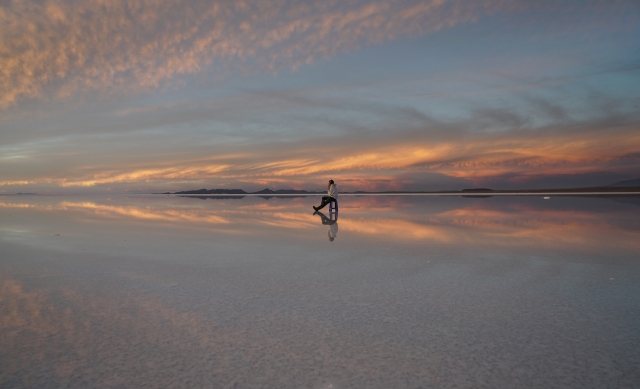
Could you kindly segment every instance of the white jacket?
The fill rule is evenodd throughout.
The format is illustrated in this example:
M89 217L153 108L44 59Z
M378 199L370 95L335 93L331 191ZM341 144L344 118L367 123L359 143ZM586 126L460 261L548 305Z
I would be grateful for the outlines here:
M331 238L335 238L337 236L338 228L338 223L333 223L335 224L330 225L328 233Z
M329 187L328 192L328 196L335 198L337 201L338 196L338 192L335 184L333 184Z

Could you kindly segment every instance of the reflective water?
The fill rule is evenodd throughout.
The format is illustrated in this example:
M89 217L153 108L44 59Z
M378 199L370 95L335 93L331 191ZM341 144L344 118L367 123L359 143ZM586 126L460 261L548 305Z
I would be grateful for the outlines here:
M640 197L511 197L467 198L459 197L341 196L339 216L312 213L319 197L223 197L205 198L166 196L92 197L0 196L0 388L45 387L396 388L436 387L441 388L637 388L640 381Z

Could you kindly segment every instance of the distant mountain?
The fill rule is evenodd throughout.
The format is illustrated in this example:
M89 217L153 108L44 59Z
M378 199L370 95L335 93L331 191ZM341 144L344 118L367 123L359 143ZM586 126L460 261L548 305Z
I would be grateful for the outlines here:
M275 191L268 188L255 192L252 192L252 194L262 194L266 195L281 194L309 194L320 193L318 192L309 192L305 190L289 190L285 189L275 190Z
M604 187L640 187L640 178L637 179L617 182L606 186Z
M209 189L211 190L203 189L198 189L200 190L195 190L175 192L174 194L198 194L202 195L207 194L221 195L228 194L247 194L247 192L241 189Z
M217 195L201 195L203 196L197 195L199 196L179 196L182 197L187 197L192 199L213 200L239 200L244 198L246 196L239 196Z
M617 182L606 186L581 188L545 189L496 190L485 188L469 188L459 191L455 190L427 191L393 191L371 192L366 191L344 192L342 193L363 194L390 194L413 193L457 193L475 196L476 193L552 193L574 192L587 193L614 192L637 192L640 187L640 178L638 179ZM262 190L254 192L247 192L241 189L203 189L177 192L173 193L167 192L161 194L194 195L260 195L265 198L276 195L298 195L302 196L326 193L324 192L288 189L273 190L266 188Z
M322 192L311 192L304 190L296 190L288 189L272 190L268 188L255 192L247 192L241 189L203 189L184 191L176 192L172 193L168 192L162 194L194 195L241 195L248 194L271 195L284 195L297 194L302 195L320 193Z

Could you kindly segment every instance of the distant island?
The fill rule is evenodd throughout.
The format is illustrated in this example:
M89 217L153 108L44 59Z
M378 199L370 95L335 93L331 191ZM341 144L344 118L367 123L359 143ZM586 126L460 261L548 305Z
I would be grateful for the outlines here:
M247 192L241 189L199 189L197 190L193 190L176 192L172 193L168 192L162 194L212 194L216 195L235 194L247 194Z
M640 188L640 178L637 179L624 181L617 182L613 184L611 184L605 187L613 187L617 188L628 187L633 187Z
M304 190L295 190L289 189L273 190L266 188L256 192L247 192L241 189L202 189L176 192L172 193L170 192L161 193L164 194L193 195L245 195L249 194L260 195L295 195L318 194L325 192L312 192Z
M367 191L341 192L344 194L364 195L369 194L460 194L464 195L489 194L522 194L555 193L559 194L566 193L617 193L640 192L640 178L637 179L617 182L609 185L596 187L565 188L557 189L531 189L509 190L495 190L488 188L473 188L458 190L424 191L385 191L371 192ZM309 195L324 194L324 192L288 189L273 190L266 188L262 190L254 192L250 192L240 189L203 189L173 192L165 192L160 194L193 195L260 195L264 196L277 195Z

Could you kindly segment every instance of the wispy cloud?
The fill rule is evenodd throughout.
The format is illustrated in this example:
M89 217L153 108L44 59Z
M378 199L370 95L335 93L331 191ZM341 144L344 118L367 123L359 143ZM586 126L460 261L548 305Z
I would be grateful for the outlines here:
M273 71L283 68L295 68L318 59L404 36L428 33L463 23L472 22L484 15L500 11L523 8L527 2L516 0L488 0L480 1L446 0L369 1L361 0L309 2L294 0L285 1L267 0L256 1L154 0L25 0L0 4L0 106L6 107L26 98L71 95L80 90L136 90L157 87L179 75L191 74L215 67L222 68L232 66L230 61L239 60L245 70L257 69Z

